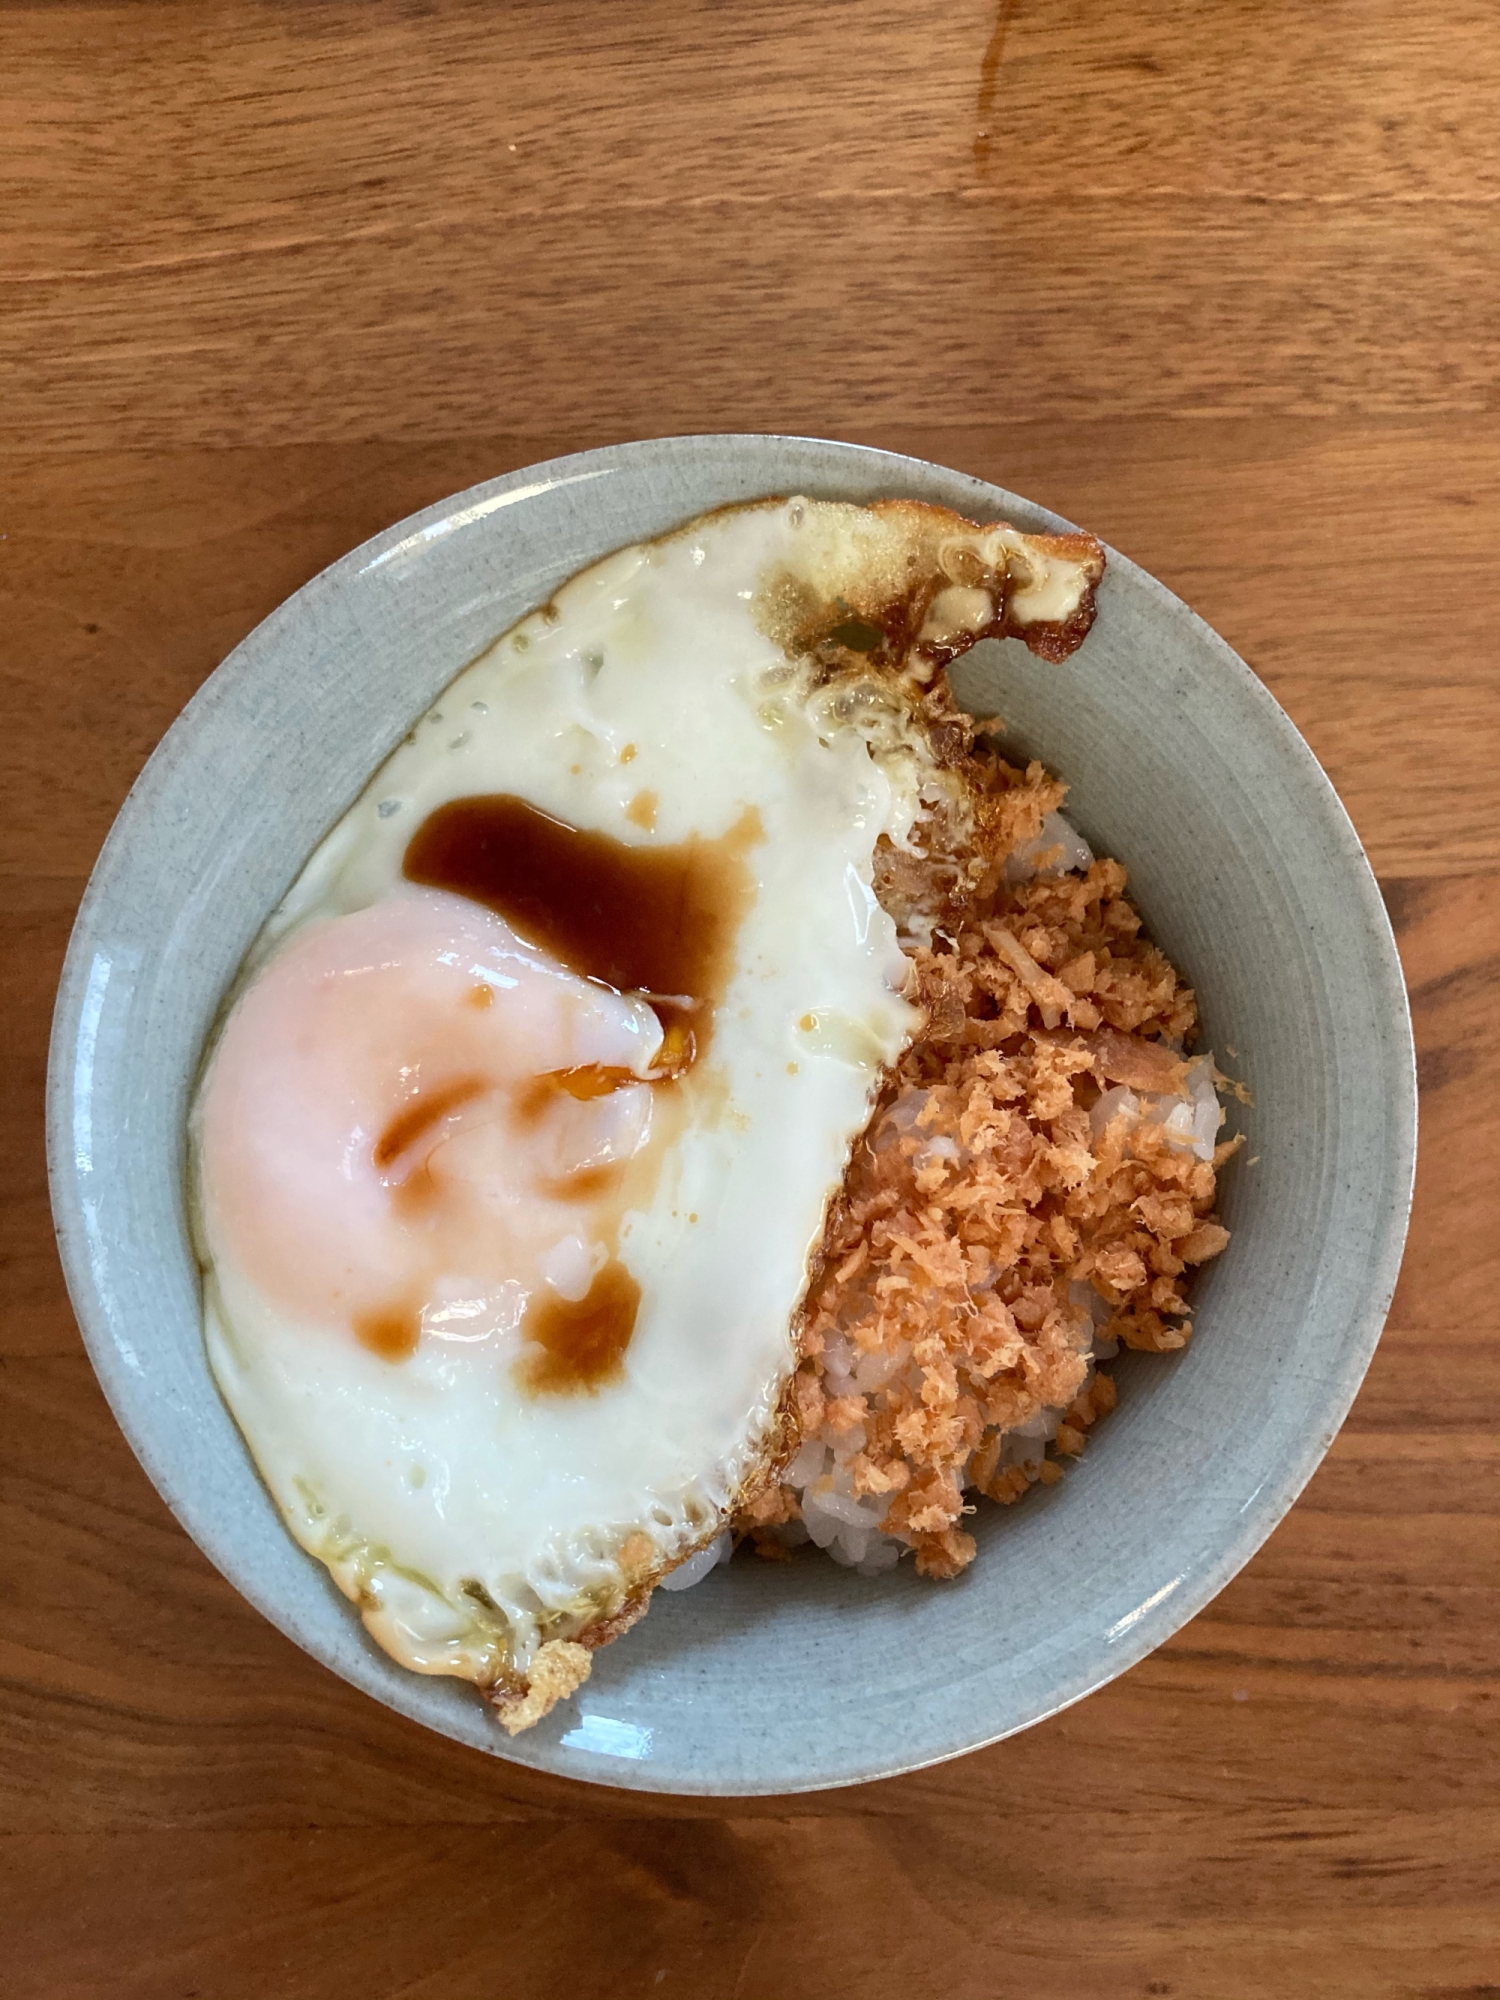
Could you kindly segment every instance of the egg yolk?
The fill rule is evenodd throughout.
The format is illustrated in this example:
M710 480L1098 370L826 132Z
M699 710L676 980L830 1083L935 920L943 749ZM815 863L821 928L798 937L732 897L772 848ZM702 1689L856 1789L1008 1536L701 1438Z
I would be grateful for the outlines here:
M404 889L365 909L308 927L260 971L227 1022L203 1093L203 1198L217 1236L250 1283L303 1325L352 1339L394 1364L428 1341L498 1341L520 1330L534 1334L531 1367L537 1389L574 1387L558 1357L569 1345L557 1329L577 1329L570 1351L591 1356L592 1379L619 1367L640 1293L614 1253L613 1232L631 1163L647 1151L653 1116L652 1063L662 1049L662 1026L648 1003L584 980L518 938L500 916L465 898L435 890Z

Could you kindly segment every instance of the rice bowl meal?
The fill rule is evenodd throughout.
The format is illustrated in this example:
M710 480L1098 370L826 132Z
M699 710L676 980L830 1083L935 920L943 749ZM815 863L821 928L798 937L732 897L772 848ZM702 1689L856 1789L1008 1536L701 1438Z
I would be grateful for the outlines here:
M1369 1364L1400 1266L1415 1152L1414 1056L1398 957L1370 866L1324 772L1251 668L1160 582L1022 496L940 465L828 440L742 435L613 444L501 475L382 529L283 601L212 673L140 773L91 875L61 977L49 1069L49 1173L62 1262L90 1361L122 1430L175 1519L252 1609L348 1687L467 1750L566 1778L656 1793L770 1796L883 1778L999 1742L1119 1678L1200 1613L1263 1543L1325 1455ZM159 1600L161 1655L198 1643ZM295 1682L337 1729L339 1689ZM1210 1155L1243 1133L1228 1173Z
M1216 1208L1227 1080L1197 1040L1195 992L1146 934L1120 863L1094 854L1063 813L1067 784L958 706L946 670L981 639L1013 637L1053 667L1065 703L1069 660L1092 626L1105 553L1089 535L1033 534L914 501L847 503L793 496L729 506L584 568L462 670L330 831L254 942L209 1037L190 1115L189 1190L212 1372L284 1520L403 1667L474 1682L509 1733L527 1730L587 1679L595 1651L730 1556L787 1563L804 1543L870 1576L908 1559L939 1588L975 1561L974 1510L1058 1482L1118 1393L1107 1365L1122 1348L1171 1355L1192 1338L1191 1277L1230 1241Z

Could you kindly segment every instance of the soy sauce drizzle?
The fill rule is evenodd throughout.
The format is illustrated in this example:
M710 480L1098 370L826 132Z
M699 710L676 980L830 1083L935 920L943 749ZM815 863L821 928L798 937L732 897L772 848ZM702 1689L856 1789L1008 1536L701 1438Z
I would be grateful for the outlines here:
M641 1294L639 1283L618 1259L611 1259L594 1278L586 1296L578 1302L551 1296L533 1302L522 1325L531 1350L517 1365L518 1379L533 1395L592 1393L623 1375L623 1358L634 1330Z
M421 1139L453 1112L484 1093L487 1087L483 1077L460 1078L438 1090L410 1101L386 1127L373 1149L373 1160L377 1169L383 1171L391 1167Z
M726 836L667 844L627 844L606 834L574 828L513 795L481 795L456 799L434 810L415 832L405 852L403 874L414 883L463 895L497 912L525 942L545 951L576 974L626 993L689 997L698 1004L690 1015L699 1057L703 1053L710 1011L728 981L734 938L755 891L746 852L764 836L758 812L750 807ZM669 999L657 1002L664 1012L673 1011Z
M421 1334L421 1307L394 1305L386 1308L357 1314L354 1319L354 1330L359 1343L388 1363L398 1363L408 1360L417 1350Z

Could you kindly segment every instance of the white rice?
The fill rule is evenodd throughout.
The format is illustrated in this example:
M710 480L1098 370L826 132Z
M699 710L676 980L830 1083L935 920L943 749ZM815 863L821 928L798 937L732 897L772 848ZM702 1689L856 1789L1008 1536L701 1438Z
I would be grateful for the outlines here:
M1095 858L1088 844L1061 812L1054 811L1044 815L1039 832L1031 841L1022 843L1010 854L1005 863L1005 879L1012 884L1020 884L1039 877L1052 878L1071 872L1085 873Z
M1168 1142L1176 1149L1191 1150L1199 1159L1211 1162L1225 1113L1214 1083L1215 1063L1210 1053L1189 1060L1184 1091L1173 1093L1137 1093L1120 1084L1103 1092L1090 1112L1091 1130L1096 1142L1115 1117L1125 1116L1130 1132L1144 1124L1161 1124Z
M670 1591L685 1590L700 1582L716 1567L729 1560L733 1552L733 1539L727 1528L714 1542L688 1559L664 1578L660 1587Z

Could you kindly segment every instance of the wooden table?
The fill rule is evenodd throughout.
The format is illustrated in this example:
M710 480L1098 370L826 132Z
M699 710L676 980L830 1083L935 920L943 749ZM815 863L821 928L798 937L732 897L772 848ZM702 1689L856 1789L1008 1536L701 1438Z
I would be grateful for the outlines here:
M9 457L1 550L7 579L7 1293L3 1360L4 1988L18 2000L685 1996L685 2000L1086 2000L1141 1995L1451 2000L1497 1992L1500 1163L1500 701L1500 21L1491 0L1420 11L1391 0L970 0L437 4L33 1L6 16ZM1425 1131L1411 1250L1389 1329L1351 1419L1301 1502L1244 1574L1172 1644L1071 1712L985 1754L866 1790L753 1804L676 1803L535 1779L426 1734L335 1681L241 1603L171 1520L110 1420L81 1349L54 1257L42 1169L41 1094L50 999L76 901L112 815L149 750L205 674L282 597L371 531L480 477L610 438L718 428L818 431L926 455L1001 481L1100 531L1189 599L1261 672L1331 771L1367 843L1401 936L1422 1053Z

